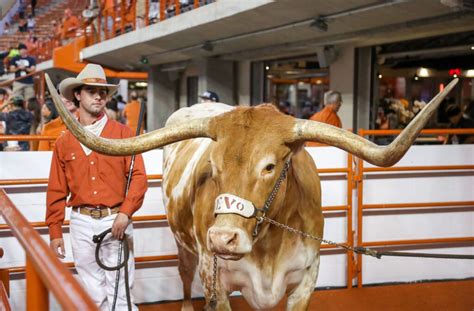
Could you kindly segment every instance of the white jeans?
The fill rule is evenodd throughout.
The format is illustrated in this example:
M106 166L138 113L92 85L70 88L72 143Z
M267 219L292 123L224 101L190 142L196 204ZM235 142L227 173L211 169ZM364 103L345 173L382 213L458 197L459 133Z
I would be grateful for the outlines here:
M113 304L116 274L116 271L106 271L99 267L95 259L95 255L96 243L92 242L92 237L112 227L116 214L105 217L101 219L94 219L90 216L81 214L72 210L70 225L70 235L75 266L79 276L83 283L84 287L101 311L111 310ZM117 266L118 252L120 242L109 234L106 237L102 242L99 254L102 262L107 266ZM130 292L133 287L134 277L133 234L133 228L131 223L125 231L129 240L130 254L128 265ZM126 297L124 272L121 268L120 275L119 286L115 311L128 310ZM138 308L134 305L132 297L132 310L138 310ZM122 262L124 257L122 253Z

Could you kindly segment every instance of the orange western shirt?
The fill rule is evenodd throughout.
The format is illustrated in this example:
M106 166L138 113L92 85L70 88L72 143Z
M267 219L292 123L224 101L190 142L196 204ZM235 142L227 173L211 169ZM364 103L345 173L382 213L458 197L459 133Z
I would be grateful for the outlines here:
M130 216L141 207L147 187L147 180L142 155L136 155L130 187L127 195L125 198L125 188L130 166L131 156L108 156L93 152L87 157L79 142L70 132L66 131L56 142L53 153L47 192L47 201L46 222L49 228L51 240L62 237L62 226L65 216L65 207L87 205L93 206L114 207L120 205L119 211ZM102 132L101 137L115 139L132 137L132 133L129 128L115 121L108 120Z
M59 137L61 134L67 130L67 128L63 121L62 121L61 117L57 117L57 118L52 120L44 125L44 127L41 133L41 135L46 136L55 136ZM38 147L38 151L51 151L54 149L55 141L42 140L41 142L40 140Z
M339 117L335 111L326 105L322 110L316 113L312 116L311 115L310 120L326 123L337 127L342 128L342 123ZM323 145L318 143L312 142L308 142L307 141L306 146L321 146Z
M138 126L138 122L139 118L141 104L136 100L131 100L125 107L123 112L124 116L127 120L127 124L132 130L135 134ZM140 131L141 134L143 131L143 125Z

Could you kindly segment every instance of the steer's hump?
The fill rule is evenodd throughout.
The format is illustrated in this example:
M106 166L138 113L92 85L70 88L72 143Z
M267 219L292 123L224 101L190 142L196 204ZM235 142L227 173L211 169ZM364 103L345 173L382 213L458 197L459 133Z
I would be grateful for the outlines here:
M166 126L177 124L184 124L188 121L201 118L210 117L216 116L224 113L230 111L236 107L221 103L203 103L201 104L196 104L190 107L182 108L172 114L168 119L166 123Z

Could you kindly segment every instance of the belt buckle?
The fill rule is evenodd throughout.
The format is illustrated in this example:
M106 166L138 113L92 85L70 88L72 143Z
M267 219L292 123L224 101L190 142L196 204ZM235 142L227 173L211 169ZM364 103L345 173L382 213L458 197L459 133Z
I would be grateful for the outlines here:
M96 219L101 219L102 217L102 211L100 207L95 207L95 209L90 210L90 214L91 218Z

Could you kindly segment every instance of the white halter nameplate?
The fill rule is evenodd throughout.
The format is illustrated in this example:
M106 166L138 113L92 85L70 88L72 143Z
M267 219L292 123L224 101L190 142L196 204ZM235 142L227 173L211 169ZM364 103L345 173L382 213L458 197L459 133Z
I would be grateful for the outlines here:
M231 194L226 193L220 195L216 198L215 205L215 211L214 209L215 214L237 214L247 218L250 218L256 215L256 210L252 202Z

